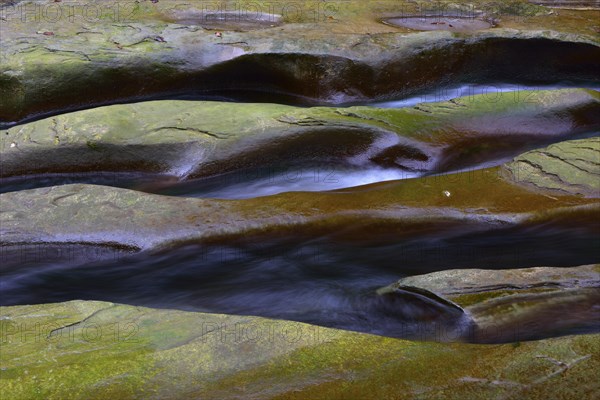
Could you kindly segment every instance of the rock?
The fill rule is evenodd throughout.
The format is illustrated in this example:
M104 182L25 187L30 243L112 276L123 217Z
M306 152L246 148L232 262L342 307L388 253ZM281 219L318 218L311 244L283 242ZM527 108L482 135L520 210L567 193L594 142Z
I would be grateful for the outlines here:
M408 35L371 20L366 26L363 18L347 16L351 21L345 24L313 23L289 23L280 28L227 33L223 39L197 26L164 23L169 15L148 9L151 5L126 4L139 11L125 10L116 18L111 14L90 22L81 17L82 9L67 24L62 16L55 24L40 16L48 5L33 8L31 19L17 7L6 12L6 21L0 27L0 34L4 40L0 70L0 121L7 123L22 122L29 118L110 103L183 95L245 96L256 99L261 97L257 93L268 93L271 102L276 94L297 104L334 104L399 98L425 90L470 82L518 82L530 84L551 84L561 81L585 84L600 79L600 48L593 32L580 33L586 24L575 24L577 33L552 31L561 24L540 24L538 30L493 29L469 33L425 32ZM331 25L344 25L351 30L332 35ZM38 30L53 31L53 36L31 35ZM520 23L515 27L531 29L529 25Z
M326 108L303 108L269 104L246 104L168 100L109 106L61 115L0 131L0 171L3 178L35 174L121 172L147 172L171 175L181 179L203 177L260 166L266 168L325 165L397 168L416 173L448 172L510 158L535 146L600 129L600 97L596 91L578 89L488 94L465 97L445 102L421 104L411 108L381 109L370 107Z
M212 29L238 31L244 31L256 29L266 29L282 25L282 16L274 14L264 13L257 10L253 12L249 12L241 10L236 11L218 10L210 10L210 6L203 9L196 9L192 8L180 9L173 9L169 14L169 22L185 25L198 25L205 29Z
M565 268L547 267L537 267L521 269L497 270L474 269L454 270L449 270L404 278L398 283L402 285L419 287L451 299L465 307L474 303L469 301L470 298L481 300L500 296L506 292L526 290L538 288L545 290L556 290L570 288L581 288L594 287L600 285L600 265L588 265L576 267Z
M600 2L597 0L530 0L531 3L548 7L565 9L588 10L600 9Z
M429 291L462 307L473 318L474 328L469 339L478 342L501 342L537 339L549 335L557 335L569 332L587 332L600 330L600 314L597 305L600 300L600 264L567 268L539 267L534 268L503 270L485 270L481 269L449 270L404 278L394 284L379 291L383 296L408 287Z
M597 200L567 194L551 196L530 191L503 178L498 168L384 183L331 192L290 192L274 196L233 201L185 198L152 195L135 191L94 185L68 185L0 194L1 245L79 243L145 249L192 240L228 240L246 235L316 235L327 234L338 240L356 240L370 242L397 241L401 238L434 231L436 235L451 234L458 225L462 233L487 231L512 227L538 226L551 221L555 224L585 224L598 216L600 205Z
M566 398L589 398L600 389L594 375L600 366L599 335L570 336L533 342L489 346L481 345L414 342L330 329L299 323L259 318L152 309L100 302L71 301L66 303L4 307L0 307L3 395L12 399L94 398L110 396L118 399L149 398L200 398L205 399L266 398L278 397L322 399L341 398L394 397L400 391L408 396L429 399L465 397L473 399L484 399L500 395L509 398L543 399L559 395Z
M530 151L517 157L511 162L505 165L503 169L510 178L519 184L531 186L538 190L581 195L594 198L600 198L600 137L561 142L543 149Z
M405 16L385 19L384 22L393 25L421 31L443 30L461 32L474 31L492 28L492 24L482 19L478 19L473 17L449 16Z

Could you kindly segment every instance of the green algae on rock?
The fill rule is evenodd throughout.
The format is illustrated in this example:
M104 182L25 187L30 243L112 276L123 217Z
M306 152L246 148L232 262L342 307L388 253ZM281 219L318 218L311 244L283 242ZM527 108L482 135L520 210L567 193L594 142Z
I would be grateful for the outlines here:
M528 185L540 190L574 194L597 198L600 198L600 137L561 142L542 149L530 151L517 157L503 167L509 177L519 184Z
M302 108L270 104L245 104L165 100L103 107L61 115L0 131L0 168L3 177L48 173L122 172L126 171L161 173L184 178L204 177L259 165L263 167L278 167L294 164L368 164L417 172L443 172L470 167L515 155L532 147L600 128L600 96L594 91L581 89L544 90L500 94L491 98L487 95L468 96L445 102L421 104L405 109L382 109L371 107L328 108L322 107Z
M50 28L38 21L23 23L15 12L0 27L0 32L6 44L0 57L0 120L7 123L59 112L103 104L185 94L224 95L235 92L281 94L294 97L298 103L338 103L395 98L440 86L470 82L513 82L547 84L563 81L590 82L598 80L600 47L592 35L569 34L546 29L527 31L498 29L468 33L426 32L407 35L396 32L378 34L362 33L331 34L330 30L314 29L313 25L292 24L274 35L270 29L247 32L228 32L226 41L198 27L154 21L122 23L106 21L61 23ZM32 34L39 29L52 31L54 35Z
M200 398L204 399L263 398L305 398L316 399L380 397L393 398L400 392L409 397L428 399L454 398L458 395L472 399L483 399L501 395L508 398L546 399L551 393L570 398L588 398L600 389L594 373L600 366L600 341L598 335L570 336L533 342L499 345L442 344L401 340L318 327L300 323L259 318L152 309L100 302L71 301L67 303L1 307L2 349L0 353L2 394L12 399L78 399L110 396L121 399L148 398Z

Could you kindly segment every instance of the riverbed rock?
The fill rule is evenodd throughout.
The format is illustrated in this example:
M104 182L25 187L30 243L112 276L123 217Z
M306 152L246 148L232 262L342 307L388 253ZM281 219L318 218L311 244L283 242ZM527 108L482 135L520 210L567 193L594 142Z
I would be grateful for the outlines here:
M260 318L153 309L93 301L72 301L67 303L0 307L0 324L2 328L2 394L13 399L79 399L111 396L118 399L149 398L200 398L204 399L265 398L319 399L380 397L393 398L400 392L405 396L427 399L457 398L486 399L491 397L543 399L559 395L566 398L590 398L600 389L595 374L600 365L599 335L582 335L503 345L445 344L409 341L323 328L306 324Z
M584 224L591 219L597 218L600 206L597 200L569 194L550 196L521 187L502 177L498 167L461 173L383 183L331 192L291 192L273 196L235 201L183 198L154 195L123 189L92 185L66 185L0 194L0 222L2 244L6 246L37 243L71 243L122 246L145 249L192 240L222 240L253 235L311 235L328 234L341 240L378 241L397 241L401 238L418 234L451 232L459 225L462 233L521 226L535 226L552 221L557 224Z
M429 291L464 308L467 314L473 318L474 326L470 339L479 342L515 341L536 339L549 334L558 335L565 332L587 332L600 330L600 314L597 305L600 300L600 264L573 267L538 267L521 269L501 270L470 269L448 270L404 278L394 284L379 290L379 293L389 295L406 287Z
M600 94L594 90L564 89L475 95L437 103L425 103L402 109L366 107L332 108L319 107L304 108L270 104L245 104L170 100L108 106L56 116L0 131L0 169L2 178L35 174L121 172L147 172L170 175L182 179L204 177L258 166L265 168L320 165L377 166L417 173L447 172L508 159L531 148L600 129Z
M226 32L220 37L200 26L168 23L170 11L190 8L173 1L163 0L155 6L148 2L126 3L111 1L85 7L77 2L73 10L68 3L27 2L4 8L0 33L4 44L0 60L0 121L9 123L64 111L110 103L179 95L235 97L241 93L256 99L258 93L267 94L271 100L276 94L295 103L332 104L397 98L421 91L460 83L513 82L548 84L563 81L585 84L599 79L600 49L595 31L579 17L533 16L522 22L506 23L506 27L472 32L410 32L381 24L376 16L404 11L401 4L362 6L367 12L360 18L355 10L344 11L346 4L339 4L339 11L304 12L301 19L280 13L285 24L281 27L245 32ZM355 8L358 2L346 2Z
M464 306L474 304L479 301L504 295L514 291L519 291L539 288L543 291L549 291L570 288L580 288L595 287L600 285L600 265L587 265L583 266L565 268L553 267L537 267L521 269L499 270L471 269L442 271L429 274L404 278L397 284L420 287L447 297Z
M508 176L517 183L530 186L540 190L576 194L596 198L600 198L600 137L592 137L594 138L561 142L542 149L530 151L515 158L512 162L508 163L503 167Z

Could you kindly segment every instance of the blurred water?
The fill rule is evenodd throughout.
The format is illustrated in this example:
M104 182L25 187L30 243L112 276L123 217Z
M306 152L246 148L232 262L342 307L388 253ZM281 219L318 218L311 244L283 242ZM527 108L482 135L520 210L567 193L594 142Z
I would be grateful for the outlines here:
M175 176L169 174L130 172L51 173L0 179L0 193L74 183L85 183L135 189L160 194L229 199L238 199L271 195L289 191L326 191L363 185L371 183L417 177L434 171L412 172L400 167L378 166L370 160L375 149L381 151L397 143L392 141L386 145L377 142L379 137L368 149L345 159L330 160L326 162L305 160L290 160L289 165L265 163L262 168L246 169L208 178L182 182ZM469 84L438 89L401 99L383 102L367 102L347 105L368 105L386 108L410 107L423 102L435 102L479 94L487 95L490 102L495 102L505 93L528 90L556 89L574 87L568 81L550 86L528 86L512 84ZM451 167L434 172L443 173L468 168L482 168L498 165L525 151L549 144L564 137L554 139L535 136L529 138L521 135L514 138L515 145L497 154L482 154L483 159L467 160L457 168ZM574 129L569 138L573 139L598 135L595 129L580 131ZM600 85L591 83L586 86L591 89L600 90ZM212 100L229 101L237 100L220 97ZM294 166L292 162L302 163L302 167ZM504 143L509 142L509 137L501 139ZM191 170L195 168L192 164L185 167ZM184 98L192 100L193 96ZM390 136L382 139L389 140Z
M338 168L334 167L320 168L293 168L281 173L281 171L255 174L250 171L243 173L237 172L210 178L179 183L175 185L163 185L164 189L157 185L143 185L137 188L159 194L203 198L232 199L241 199L265 196L294 191L306 191L310 192L325 191L358 186L378 182L414 178L422 174L397 169L373 167L369 166L362 168Z
M507 268L537 266L566 266L587 264L600 261L600 237L597 224L590 221L589 225L569 226L546 224L480 233L432 232L407 240L397 240L384 245L361 245L334 240L330 236L313 239L289 238L276 239L247 238L242 242L232 242L228 245L211 245L191 244L169 250L132 255L128 252L96 253L98 260L65 262L47 257L27 262L19 252L4 251L1 272L1 305L46 303L80 299L109 301L146 306L231 314L252 315L300 321L325 326L397 337L428 340L458 340L470 329L469 319L454 308L411 291L386 297L377 296L376 290L405 276L455 268ZM597 324L589 326L589 309L581 309L581 322L575 309L570 316L576 322L561 334L600 329ZM549 323L546 330L552 332L553 326Z

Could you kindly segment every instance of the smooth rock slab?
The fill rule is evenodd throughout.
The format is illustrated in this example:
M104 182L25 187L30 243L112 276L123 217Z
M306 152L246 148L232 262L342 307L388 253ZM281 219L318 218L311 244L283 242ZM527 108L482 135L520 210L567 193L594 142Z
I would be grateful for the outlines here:
M444 271L404 278L392 285L378 290L382 294L387 294L413 287L431 292L463 307L472 318L475 326L470 339L479 342L488 342L530 340L548 335L574 331L587 332L600 330L600 312L597 307L600 302L600 264L567 268L539 267L523 269L501 270L466 269Z
M530 151L517 157L511 162L505 165L504 169L514 181L520 184L531 186L542 190L583 195L589 197L600 198L600 136L587 139L568 141L555 144L543 149Z
M600 94L594 90L564 89L564 90L526 91L468 96L445 102L420 104L411 108L385 109L370 107L326 108L303 108L269 104L245 104L185 101L156 101L104 107L61 115L0 131L0 173L2 178L38 174L121 172L151 172L186 178L203 177L256 167L322 166L330 165L395 168L416 173L453 171L512 157L530 148L600 129Z
M0 382L3 396L13 399L166 398L230 399L243 397L248 399L283 398L301 399L394 398L400 393L409 398L436 399L454 398L487 399L495 397L541 399L559 396L565 398L592 398L600 389L596 376L600 363L600 339L598 335L571 336L532 342L498 345L441 344L400 340L323 328L305 324L259 318L160 310L99 302L72 301L65 303L0 308L2 378Z
M174 9L169 14L170 22L185 25L197 25L207 29L211 29L227 31L244 31L256 29L265 29L275 27L281 25L283 16L274 14L265 13L257 11L253 12L246 10L231 11L221 10L213 10L215 11L192 9Z
M398 26L421 31L425 31L442 30L458 32L482 30L491 28L492 27L491 23L481 19L464 17L440 16L403 16L401 17L385 19L383 22L391 25Z
M136 22L124 23L99 21L93 24L69 23L61 20L57 24L23 23L16 12L0 28L4 45L0 60L0 121L10 123L71 110L112 103L181 95L203 95L234 96L240 93L258 98L257 93L283 96L299 104L330 104L395 99L437 87L468 82L512 82L550 84L561 81L586 83L599 80L600 48L593 36L566 34L549 30L527 31L493 30L464 33L442 32L367 34L333 34L329 31L303 25L274 33L271 29L242 32L228 32L221 38L199 27L157 22Z
M473 300L477 299L477 294L481 294L482 299L495 297L491 294L498 291L498 293L539 288L545 289L578 288L595 287L600 285L600 264L567 268L547 267L537 267L522 269L494 270L478 269L450 270L442 271L429 274L403 278L401 281L403 285L420 287L450 298L464 306L474 304L468 301L470 295L474 295Z
M93 244L145 249L188 241L209 240L221 241L244 236L316 235L329 234L340 240L379 241L397 241L403 238L434 231L440 235L444 232L478 232L522 226L534 226L552 221L558 224L582 224L593 230L593 225L584 225L598 216L600 205L597 200L574 195L548 196L514 184L501 177L498 168L385 183L338 191L317 193L293 192L267 197L235 201L193 199L154 195L123 189L91 185L68 185L0 194L0 224L1 242L4 246L37 243L70 243Z

